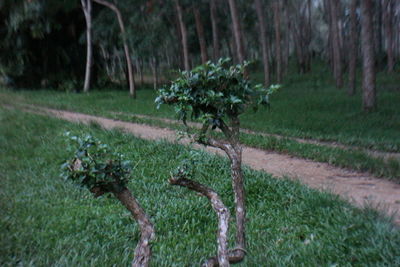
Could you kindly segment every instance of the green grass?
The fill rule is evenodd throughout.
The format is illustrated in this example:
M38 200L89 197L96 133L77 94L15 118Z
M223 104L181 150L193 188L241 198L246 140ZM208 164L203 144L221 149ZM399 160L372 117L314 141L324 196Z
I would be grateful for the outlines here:
M361 109L361 102L360 87L356 96L348 97L346 93L346 88L339 90L333 87L329 71L326 67L317 65L321 67L308 75L291 75L286 79L282 89L272 96L271 109L262 108L256 113L250 111L242 116L242 127L257 131L279 134L290 137L297 137L339 142L345 144L378 150L400 152L400 111L398 107L400 100L400 74L396 73L391 75L380 73L377 80L378 100L379 111L372 113L364 113ZM94 91L87 95L49 91L29 91L25 90L13 91L1 91L13 98L20 97L28 101L53 107L97 114L109 114L109 111L134 113L173 118L174 114L173 108L165 107L157 111L154 104L155 90L138 90L138 100L128 99L128 93L124 91ZM258 81L262 79L259 73L255 72L254 78Z
M169 186L166 180L169 174L190 152L186 147L159 142L148 142L117 131L104 131L96 125L89 126L77 125L54 119L0 108L0 167L1 171L0 204L0 266L129 266L138 236L138 229L126 210L113 198L107 197L95 199L87 192L59 178L59 164L69 156L65 149L65 138L62 134L67 130L76 133L89 133L126 155L138 165L133 172L129 187L142 204L156 226L157 238L153 245L153 266L198 266L201 261L215 252L216 219L207 200L184 189ZM245 169L248 212L247 234L249 247L246 259L240 266L400 266L400 231L373 209L360 210L330 194L316 192L292 181L274 179L263 173ZM233 207L228 163L220 158L205 153L197 167L197 180L209 185L219 192L228 206Z
M400 124L397 118L399 112L393 107L396 93L386 91L387 97L391 98L391 106L382 107L383 111L377 113L365 114L359 111L359 107L355 110L354 105L347 103L347 112L357 114L359 122L335 119L338 110L333 105L324 108L324 104L318 104L322 109L311 112L309 121L303 112L293 112L299 109L307 109L306 103L311 102L315 105L320 102L322 103L333 95L338 98L334 100L330 99L331 102L343 103L356 100L347 96L333 88L323 89L313 87L310 81L319 79L310 74L308 79L292 77L285 88L275 96L278 100L273 99L273 104L271 110L262 109L256 113L242 115L242 126L261 132L277 133L290 137L296 132L302 137L308 137L324 140L342 140L344 144L357 145L366 148L379 149L389 151L396 151L399 142ZM174 113L172 109L165 106L157 110L153 102L156 92L149 90L139 90L138 99L134 100L127 97L127 93L122 91L93 91L89 95L70 93L64 93L53 91L14 91L2 90L2 103L27 102L49 106L54 108L71 110L123 120L177 129L182 129L182 127L155 120L134 117L132 114L142 114L161 117L174 118ZM336 148L320 145L299 143L288 138L279 139L275 137L267 137L258 135L242 134L241 139L242 143L255 147L284 153L321 162L326 162L336 166L370 173L376 176L390 178L398 183L400 176L400 160L395 158L384 159L378 156L372 156L361 150L352 148L348 149ZM317 127L323 128L326 133L325 138L311 134L304 136L306 130L300 131L301 127L310 127L309 131ZM290 94L297 95L293 103L297 108L283 108L290 105ZM281 130L273 130L278 121L286 122L280 126L289 127ZM385 121L384 108L390 109L386 115L390 117L387 124L381 122ZM291 87L291 83L303 85L303 89L295 89ZM339 126L343 128L354 127L353 131L349 130L338 132ZM383 81L387 81L387 89L393 81L384 76ZM306 91L305 86L314 92L304 95ZM337 132L337 139L333 138L329 139L327 135L333 136ZM275 104L280 105L280 111L276 110ZM309 123L299 124L303 119ZM355 130L358 134L363 136L356 138ZM333 120L337 124L330 124ZM288 118L293 116L293 120ZM294 122L289 126L290 122Z

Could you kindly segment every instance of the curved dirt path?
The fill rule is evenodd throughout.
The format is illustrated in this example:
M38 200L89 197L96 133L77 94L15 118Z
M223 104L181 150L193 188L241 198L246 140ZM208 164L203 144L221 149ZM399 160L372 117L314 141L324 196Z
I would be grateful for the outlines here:
M369 155L373 157L378 157L386 160L391 159L400 160L400 152L391 152L383 151L368 149L358 146L354 145L347 145L341 144L337 142L331 141L322 141L318 140L308 139L293 137L289 137L277 134L266 133L253 131L248 129L241 129L240 131L244 133L255 135L259 135L269 137L274 137L280 139L284 138L295 141L301 143L309 144L326 146L334 148L339 148L347 150L357 150L362 151ZM169 124L182 124L179 121L171 119L139 114L135 114L120 112L113 112L114 114L121 115L125 115L144 119L148 119L160 121ZM201 128L201 123L189 122L188 123L189 126L194 127Z
M291 156L249 147L243 147L243 163L254 169L267 172L277 177L287 177L292 179L296 179L313 188L321 190L326 190L339 195L353 203L361 207L367 205L393 216L395 224L400 224L400 185L383 179L376 178L369 174L347 170L331 166L325 163L320 163L309 160L297 158ZM151 140L166 140L170 142L177 142L176 132L172 130L140 124L121 121L79 113L37 107L23 108L23 110L28 112L57 117L69 121L87 124L94 121L106 129L117 128L141 138ZM197 145L194 146L213 153L224 155L224 153L218 150ZM188 140L179 140L179 143L188 144Z

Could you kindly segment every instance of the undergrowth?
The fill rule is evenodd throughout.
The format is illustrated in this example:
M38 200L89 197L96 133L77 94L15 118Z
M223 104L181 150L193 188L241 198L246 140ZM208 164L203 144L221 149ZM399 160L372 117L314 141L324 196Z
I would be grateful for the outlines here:
M170 172L192 152L183 146L159 142L145 141L117 131L105 131L96 125L87 126L74 124L55 119L0 108L0 167L1 171L0 204L0 266L128 266L139 235L137 226L126 211L112 198L93 199L90 193L63 181L59 176L59 165L67 156L63 135L65 131L91 134L137 163L128 185L156 225L157 237L153 245L153 266L198 266L206 257L215 253L215 240L216 218L206 199L179 188L171 187L167 182ZM290 180L278 180L264 173L245 169L248 212L247 234L248 240L248 254L242 266L400 266L400 232L390 221L372 209L357 209L332 194L317 192ZM200 164L196 165L196 180L209 185L219 192L227 206L233 207L228 161L203 153Z

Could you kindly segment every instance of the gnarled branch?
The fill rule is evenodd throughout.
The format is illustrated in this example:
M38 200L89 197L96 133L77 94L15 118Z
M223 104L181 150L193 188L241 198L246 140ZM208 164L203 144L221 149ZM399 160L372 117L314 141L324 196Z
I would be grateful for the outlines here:
M189 189L197 192L209 199L214 210L217 214L218 218L218 233L217 237L218 243L218 256L209 258L202 266L206 267L217 266L222 267L226 267L230 266L230 263L236 263L242 261L245 255L245 251L243 249L237 248L228 251L227 247L228 245L228 240L229 218L230 216L229 211L222 201L219 196L215 191L208 187L199 183L186 178L171 178L168 182L172 185L178 185Z
M113 193L120 202L129 210L136 221L139 225L141 233L141 235L137 245L135 249L135 255L131 267L145 267L149 266L151 255L151 242L155 237L155 232L153 224L150 221L148 217L136 199L126 187L124 187L119 190L113 190Z

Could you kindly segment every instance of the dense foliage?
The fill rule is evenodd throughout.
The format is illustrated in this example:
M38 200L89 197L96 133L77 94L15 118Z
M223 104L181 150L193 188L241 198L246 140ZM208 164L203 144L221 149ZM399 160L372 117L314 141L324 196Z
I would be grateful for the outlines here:
M221 59L216 63L208 62L195 68L191 71L183 71L179 73L179 77L168 87L163 88L159 90L159 96L155 99L159 107L162 104L171 104L175 105L179 118L185 122L189 115L193 119L200 119L203 123L207 123L211 125L215 128L220 126L225 117L231 118L236 117L243 113L247 107L253 104L256 109L257 104L268 104L270 94L280 87L278 86L272 86L267 89L260 84L252 85L250 81L245 74L245 69L250 63L239 64L228 67L231 59Z
M96 193L96 188L101 188L103 189L109 186L125 186L128 181L129 176L132 166L130 161L124 160L124 156L122 154L110 151L109 147L93 137L88 135L82 137L74 136L69 136L72 143L69 147L70 151L74 149L74 156L69 160L65 162L62 166L63 171L62 176L67 180L71 180L80 185L88 188L94 193Z

